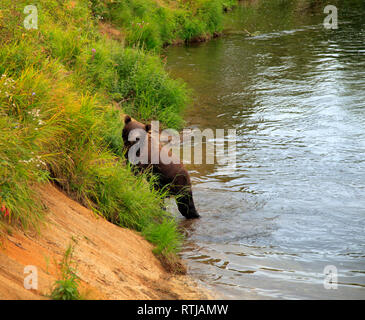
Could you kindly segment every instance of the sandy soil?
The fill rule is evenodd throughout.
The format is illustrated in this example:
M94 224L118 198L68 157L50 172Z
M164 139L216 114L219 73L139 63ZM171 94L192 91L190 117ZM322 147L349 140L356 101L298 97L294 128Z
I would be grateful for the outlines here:
M51 292L53 284L59 277L59 271L57 265L64 255L65 251L71 242L74 246L74 259L77 263L78 274L81 279L81 293L89 299L208 299L213 297L205 290L201 288L191 279L185 275L178 276L167 273L153 254L151 245L136 232L118 227L93 214L94 213L70 199L52 185L45 185L40 191L44 202L49 208L45 225L41 227L40 233L15 231L4 240L0 249L0 299L46 299ZM38 290L25 290L23 283L25 275L24 270L25 265L35 265L38 270Z

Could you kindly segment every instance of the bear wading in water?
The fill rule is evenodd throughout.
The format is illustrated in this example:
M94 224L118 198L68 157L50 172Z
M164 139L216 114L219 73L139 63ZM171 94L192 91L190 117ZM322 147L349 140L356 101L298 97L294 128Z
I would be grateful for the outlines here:
M149 132L151 128L150 124L146 125L134 120L128 114L124 120L125 124L122 135L126 153L127 160L136 168L140 171L151 170L152 174L157 176L158 182L158 187L161 189L167 186L169 195L175 196L178 208L181 214L188 219L198 218L200 217L195 207L193 199L191 183L189 174L182 164L177 161L172 161L172 163L166 164L160 159L163 155L163 151L159 142L152 144L152 136ZM141 156L141 149L148 158L144 162L129 158L133 157L129 153L131 148L135 148L137 157ZM152 163L152 159L157 159L159 163Z

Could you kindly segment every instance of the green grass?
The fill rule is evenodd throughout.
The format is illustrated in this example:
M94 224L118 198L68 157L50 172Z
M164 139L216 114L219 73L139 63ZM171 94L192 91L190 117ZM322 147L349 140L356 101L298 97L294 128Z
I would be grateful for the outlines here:
M156 191L143 175L136 177L124 163L122 152L123 144L121 132L123 125L123 113L127 111L145 120L154 118L176 127L182 124L179 114L188 101L187 90L183 84L168 77L159 58L138 49L124 48L118 43L100 35L87 2L76 1L74 9L68 9L67 3L61 4L57 1L35 1L39 11L39 29L28 31L21 27L24 16L22 12L28 1L13 1L3 0L1 10L0 89L0 210L0 233L5 233L8 225L16 225L25 228L38 228L46 212L37 192L37 185L49 181L55 182L73 198L115 224L143 232L169 219L170 232L179 239L177 230L173 228L174 222L162 208L163 194ZM156 245L170 252L177 252L175 243L169 243L156 237L152 240ZM114 100L119 106L112 106Z
M181 113L189 101L189 92L183 82L178 80L172 80L167 74L161 61L158 56L146 53L139 49L123 48L117 43L104 39L79 56L77 65L81 67L77 71L85 80L85 84L89 87L91 92L107 92L110 97L116 102L123 107L125 112L142 121L147 121L153 119L159 119L166 127L180 128L183 124ZM95 52L91 51L95 48Z
M75 262L73 259L73 254L74 248L70 244L65 252L64 256L59 264L60 274L60 278L55 282L54 287L50 296L54 300L81 300L81 295L79 291L80 279L77 275L77 267Z
M178 232L176 224L173 220L165 218L159 223L153 223L151 224L143 230L143 235L152 243L156 245L154 252L157 255L163 255L168 256L180 250L180 247L182 239L182 235Z
M0 7L0 234L5 234L10 225L37 229L42 221L46 212L37 192L37 185L50 181L59 185L69 196L115 224L139 231L156 246L155 253L159 255L174 255L179 249L182 239L175 222L168 213L161 209L164 195L153 189L153 183L147 182L146 175L135 176L129 167L124 165L122 133L124 112L142 121L157 119L166 127L181 128L183 124L181 113L190 100L190 93L183 82L170 78L158 53L161 48L177 39L188 40L218 31L222 28L221 17L225 3L220 0L179 1L163 2L162 6L151 0L105 1L1 0ZM101 34L98 26L101 16L126 34L127 47ZM23 27L24 7L29 4L37 5L38 11L38 30L27 30ZM65 288L71 287L76 279L65 279L61 285Z
M118 27L123 29L126 36L126 41L129 46L158 51L164 46L179 40L188 42L197 37L209 37L215 33L222 31L223 25L223 13L225 8L231 8L236 4L236 0L191 0L181 1L177 0L173 1L137 0L115 1L102 0L104 1L92 1L92 8L94 16L104 21L109 22Z

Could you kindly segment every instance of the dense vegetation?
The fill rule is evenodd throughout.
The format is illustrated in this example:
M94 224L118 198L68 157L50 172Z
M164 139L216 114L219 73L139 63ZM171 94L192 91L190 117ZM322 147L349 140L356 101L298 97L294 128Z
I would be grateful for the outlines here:
M42 220L46 211L37 193L37 186L48 181L56 183L73 198L91 209L96 213L121 226L141 231L147 239L156 244L156 253L164 255L176 254L182 238L173 219L161 209L163 196L142 176L136 177L124 163L122 152L123 145L121 132L124 111L140 120L159 119L164 125L177 128L182 126L181 112L189 100L189 93L182 81L172 80L164 69L164 65L158 53L162 46L178 40L188 41L196 37L206 37L221 30L223 9L233 3L220 0L161 1L145 0L107 1L59 1L55 0L29 1L0 0L0 210L0 234L14 225L37 228ZM26 30L22 24L26 15L23 11L27 4L37 5L38 13L38 29ZM108 28L117 28L123 36L117 40L99 31L107 22Z
M181 41L187 41L203 39L221 31L223 26L223 18L222 11L230 8L237 2L234 0L183 0L178 1L170 0L165 1L145 0L109 1L97 1L93 1L93 11L96 17L105 21L109 21L124 30L125 38L128 45L142 47L159 50L161 46Z

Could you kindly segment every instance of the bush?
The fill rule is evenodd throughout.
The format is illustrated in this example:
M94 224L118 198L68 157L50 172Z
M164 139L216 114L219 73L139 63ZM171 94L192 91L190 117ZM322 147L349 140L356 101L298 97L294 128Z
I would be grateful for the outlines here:
M77 271L75 262L73 259L73 246L69 245L62 260L59 265L60 267L60 279L55 282L53 290L50 297L54 300L80 300L81 296L79 290L80 280L77 275Z

